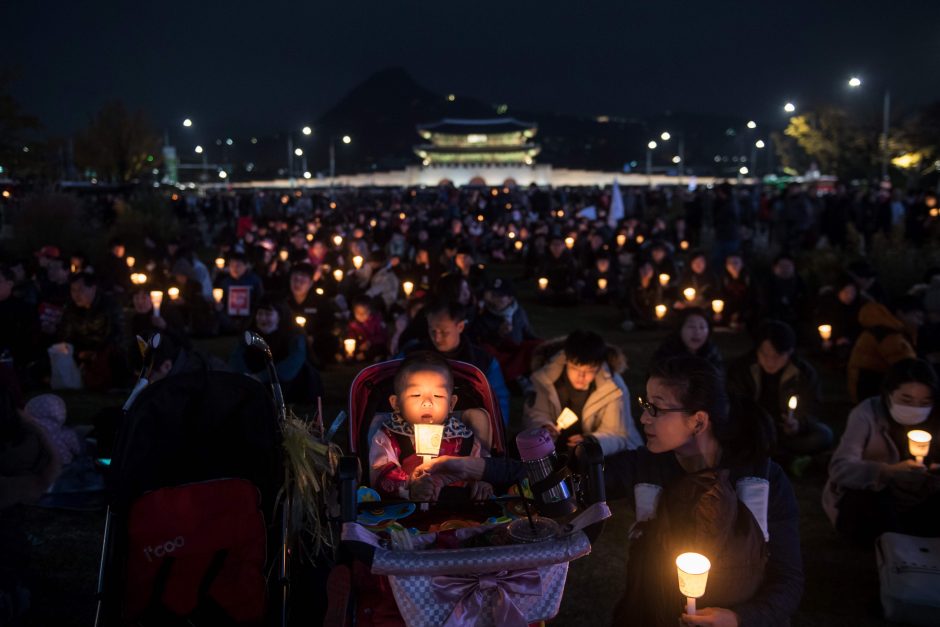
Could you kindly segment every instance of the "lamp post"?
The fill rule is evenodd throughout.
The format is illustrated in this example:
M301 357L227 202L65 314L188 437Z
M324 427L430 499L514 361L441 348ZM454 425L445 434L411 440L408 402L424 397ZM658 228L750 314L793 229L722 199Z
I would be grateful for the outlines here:
M648 184L651 189L653 187L652 180L652 152L657 146L657 142L654 140L650 140L647 145L646 160L646 169L648 180Z
M332 134L330 141L330 150L329 154L330 162L330 185L332 189L335 177L335 144L336 136ZM352 140L351 136L347 135L343 135L341 138L342 143L347 145L351 144Z
M888 175L888 163L889 149L888 142L890 126L890 116L891 100L890 91L886 88L883 95L882 112L882 131L879 146L881 154L881 180L886 180ZM848 82L848 86L852 89L859 89L862 85L862 80L856 76L852 76Z

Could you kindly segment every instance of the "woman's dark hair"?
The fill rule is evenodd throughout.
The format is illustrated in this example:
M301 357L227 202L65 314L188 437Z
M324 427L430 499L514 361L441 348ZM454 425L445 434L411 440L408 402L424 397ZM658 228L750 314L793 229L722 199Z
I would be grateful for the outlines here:
M703 358L692 356L677 356L651 364L649 378L657 378L665 385L675 391L679 405L693 412L702 411L708 413L714 435L722 446L723 456L722 464L749 463L768 457L775 443L775 431L771 418L755 401L743 396L730 396L727 390L724 376L721 370Z
M602 365L607 359L608 352L606 343L600 335L591 331L575 330L566 337L563 349L565 353L566 361L582 365L593 366Z
M893 364L886 373L882 383L882 392L884 396L888 396L903 384L908 383L920 383L930 388L932 394L936 397L940 386L936 372L930 363L922 359L907 358Z
M769 341L777 353L786 353L794 351L796 346L796 337L794 332L790 326L786 323L778 320L766 320L760 326L755 337L755 346L758 347L765 341Z

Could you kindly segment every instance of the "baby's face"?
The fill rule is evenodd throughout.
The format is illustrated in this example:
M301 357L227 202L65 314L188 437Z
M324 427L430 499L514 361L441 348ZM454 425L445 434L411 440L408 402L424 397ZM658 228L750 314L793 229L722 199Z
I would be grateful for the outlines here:
M447 378L441 373L432 370L413 372L408 378L405 385L400 394L390 398L393 408L398 410L403 418L410 423L443 424L455 404L457 399L448 388Z

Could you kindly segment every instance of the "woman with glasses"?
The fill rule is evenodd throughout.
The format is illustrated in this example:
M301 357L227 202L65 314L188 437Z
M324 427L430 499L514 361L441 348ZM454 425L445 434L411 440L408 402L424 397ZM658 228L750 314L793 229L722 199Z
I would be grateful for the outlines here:
M633 496L638 522L632 529L626 589L614 613L613 624L673 627L679 619L685 625L713 625L721 627L787 625L798 607L803 587L797 508L793 490L782 469L768 458L774 432L769 419L753 402L743 399L732 408L721 372L700 357L677 357L653 364L641 405L647 446L608 457L604 466L609 499ZM526 476L523 465L500 459L439 458L421 468L430 472L503 484ZM699 552L712 560L706 593L695 616L685 614L676 582L675 556L684 552Z

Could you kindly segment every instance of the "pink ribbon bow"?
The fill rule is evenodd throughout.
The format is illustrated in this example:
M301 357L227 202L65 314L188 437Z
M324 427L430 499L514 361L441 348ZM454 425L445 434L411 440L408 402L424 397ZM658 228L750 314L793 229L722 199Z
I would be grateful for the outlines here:
M510 594L537 596L541 594L541 578L537 570L520 570L462 576L437 576L432 578L431 587L436 597L442 602L454 604L454 608L443 627L469 627L476 624L482 612L486 591L494 589L498 592L492 609L495 625L513 627L526 627L529 623L510 598Z

